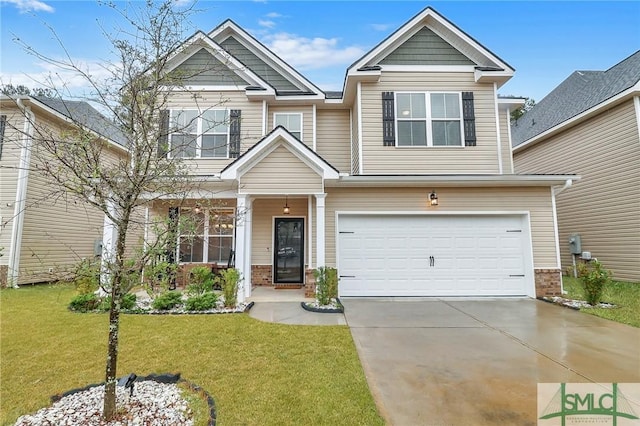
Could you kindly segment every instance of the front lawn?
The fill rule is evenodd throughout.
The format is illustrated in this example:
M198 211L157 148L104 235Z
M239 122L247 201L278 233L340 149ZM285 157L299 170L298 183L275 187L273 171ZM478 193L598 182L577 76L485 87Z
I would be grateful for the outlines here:
M120 376L133 372L140 376L152 373L180 372L184 378L206 389L215 399L220 425L354 424L371 425L383 424L369 391L348 327L344 326L294 326L259 322L244 314L175 316L122 315L118 371ZM20 416L48 405L50 395L104 380L108 314L83 314L68 312L67 305L75 294L74 287L67 285L30 287L0 291L0 425L12 424Z
M613 309L604 308L591 308L581 309L581 311L597 316L637 327L640 327L640 283L620 282L614 281L605 287L601 301L612 303L619 306ZM564 290L568 292L567 297L572 299L585 300L584 290L579 279L571 277L563 277L563 282Z

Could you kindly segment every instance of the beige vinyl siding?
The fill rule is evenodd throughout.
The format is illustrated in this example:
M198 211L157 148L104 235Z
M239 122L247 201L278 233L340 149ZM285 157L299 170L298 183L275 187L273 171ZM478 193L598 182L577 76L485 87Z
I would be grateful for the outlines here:
M501 151L503 171L504 174L509 174L513 173L513 167L511 149L511 143L509 130L510 122L510 115L508 110L499 110L499 129L501 137Z
M615 279L640 281L640 142L637 119L632 101L627 101L547 140L515 154L515 165L517 173L575 173L582 177L570 188L557 196L557 208L560 248L563 268L572 264L568 246L569 235L576 233L582 235L582 251L589 251L613 272Z
M267 126L267 133L274 129L274 114L279 113L303 113L302 119L303 121L302 130L302 142L309 147L313 149L313 107L310 105L274 106L270 105L268 109Z
M359 147L361 134L360 136L359 131L359 117L358 119L359 106L356 101L353 107L351 120L352 122L352 131L351 160L351 174L355 175L359 174L360 162Z
M13 107L5 107L4 104L0 113L7 116L2 151L2 156L0 160L0 245L3 249L0 258L0 265L8 265L14 212L14 207L16 199L17 182L19 169L18 170L22 144L22 132L25 119L17 108Z
M350 173L350 133L349 110L317 110L317 139L316 152L338 170L344 173Z
M389 211L442 213L468 211L472 212L487 211L506 213L511 212L530 212L530 221L534 268L553 268L557 266L554 226L550 191L549 187L517 188L436 188L440 204L437 208L427 207L426 201L431 188L329 188L326 200L326 257L327 265L335 266L336 258L335 240L336 236L335 222L336 211L371 212L380 212Z
M283 146L279 145L255 166L240 177L239 193L266 194L306 194L323 192L323 182L321 176Z
M475 83L473 73L413 73L383 72L379 83L362 83L363 157L359 160L363 162L364 174L449 174L498 173L498 164L496 132L495 102L493 85ZM474 95L475 121L477 140L477 147L395 147L383 146L382 135L382 112L381 93L384 91L398 92L403 91L424 91L453 92L472 91Z
M273 265L273 237L274 217L305 217L305 264L308 264L308 247L309 225L307 216L308 212L308 197L296 198L288 197L287 202L290 208L290 215L283 215L283 207L285 203L285 197L280 198L257 199L252 202L252 256L251 261L252 265Z
M262 102L250 102L243 91L230 92L198 91L197 104L194 100L192 92L173 93L168 108L173 109L181 108L192 109L198 107L202 109L211 108L218 108L237 109L241 110L241 155L262 139ZM235 159L217 159L210 158L204 159L184 160L195 175L209 175L218 173Z

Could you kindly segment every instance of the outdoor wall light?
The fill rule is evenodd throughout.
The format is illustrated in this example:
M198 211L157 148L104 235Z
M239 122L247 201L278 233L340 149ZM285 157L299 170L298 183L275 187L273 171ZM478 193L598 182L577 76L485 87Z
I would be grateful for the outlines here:
M195 213L198 214L201 212L201 208L200 204L196 204L194 210Z
M285 204L283 208L283 214L288 215L290 212L290 207L288 205L288 196L286 196L285 200Z
M429 201L431 206L437 206L438 204L438 197L435 191L432 191L429 196Z

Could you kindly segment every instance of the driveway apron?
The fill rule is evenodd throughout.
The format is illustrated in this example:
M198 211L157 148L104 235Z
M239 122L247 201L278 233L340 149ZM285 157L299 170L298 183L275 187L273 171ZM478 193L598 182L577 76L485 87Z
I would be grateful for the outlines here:
M537 421L537 383L588 382L605 383L640 382L640 329L531 299L491 299L487 300L391 298L343 298L346 319L349 326L370 387L380 411L390 425L535 425Z

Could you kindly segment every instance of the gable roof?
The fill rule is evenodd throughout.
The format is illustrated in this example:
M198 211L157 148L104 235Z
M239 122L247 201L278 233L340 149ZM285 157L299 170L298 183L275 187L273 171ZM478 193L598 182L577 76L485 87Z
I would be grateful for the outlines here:
M640 50L605 71L577 71L573 73L524 115L511 127L512 143L514 148L539 135L589 110L623 92L636 86L640 81Z
M222 180L239 178L237 177L250 169L282 142L291 152L317 172L324 179L339 179L339 171L310 148L300 141L287 130L283 127L279 125L234 161L225 167L220 174ZM274 170L275 174L279 171Z
M128 143L126 135L112 122L85 101L75 101L37 96L32 96L31 98L59 114L111 141L115 142L123 147L127 147Z
M502 71L510 76L515 70L507 63L432 8L427 7L390 35L350 66L347 71L348 75L361 69L377 65L396 49L426 27L429 31L449 44L478 67L482 69L489 69L493 71Z
M233 49L239 49L238 54L249 63L244 64L249 70L253 66L263 67L263 70L252 70L258 74L262 71L267 78L282 76L286 81L274 81L277 93L282 96L303 95L315 95L324 99L324 92L250 34L230 19L227 19L207 34L210 38L222 46L231 36L234 41L226 44L233 44ZM234 55L233 50L228 53Z

